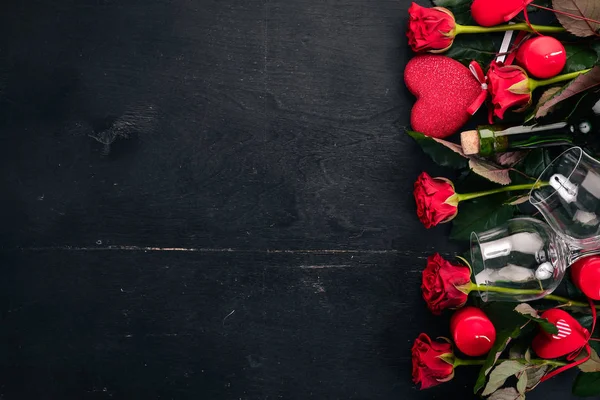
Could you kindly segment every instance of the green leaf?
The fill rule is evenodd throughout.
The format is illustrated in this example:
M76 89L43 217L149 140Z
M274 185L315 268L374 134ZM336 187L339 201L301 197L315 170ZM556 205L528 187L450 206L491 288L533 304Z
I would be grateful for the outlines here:
M580 323L582 327L586 328L588 331L592 331L593 320L593 316L590 314L575 314L574 316L576 320ZM600 342L592 339L589 343L592 349L599 353L600 353ZM600 334L597 329L592 332L592 337L596 338L600 337ZM569 296L571 298L575 298L570 296Z
M549 333L554 334L558 334L558 330L556 326L548 321L548 319L540 318L536 310L532 308L529 304L525 303L521 303L513 310L520 314L524 317L528 319L538 323L543 330Z
M587 45L583 44L579 44L575 45L571 44L564 45L567 56L566 63L562 73L569 73L579 71L593 67L598 60L598 55L594 49Z
M517 173L511 175L514 184L527 183L533 183L546 167L550 164L552 160L547 149L543 148L536 149L532 149L527 155L524 160L515 166L516 169L527 176L527 177Z
M514 206L503 204L508 198L506 192L501 194L482 197L464 202L459 205L458 215L454 218L450 235L450 239L457 240L468 241L472 232L482 232L495 227L507 221L513 217L515 210Z
M600 359L596 350L592 348L590 352L590 358L586 361L583 363L578 365L578 367L582 372L589 373L596 372L600 372ZM581 358L584 355L580 355Z
M563 278L563 282L567 292L568 296L568 298L575 300L581 299L585 300L586 298L585 294L578 288L572 282L566 275L564 280ZM590 329L591 325L585 328ZM591 317L590 315L590 319L591 321Z
M576 320L585 328L589 330L591 330L592 322L593 324L593 319L592 315L586 314L584 315L580 315L576 317Z
M558 12L554 13L561 24L566 30L574 35L581 37L592 36L599 30L600 24L595 23L573 18L566 14L572 14L590 19L596 21L600 19L600 7L597 7L597 0L552 0L552 8Z
M538 367L529 368L526 370L527 378L527 390L529 391L535 388L539 383L550 367L547 365L543 365Z
M467 24L472 25L473 21L471 14L470 8L471 4L471 0L434 0L432 1L436 6L448 8L454 15L456 21L460 24L467 25Z
M567 84L565 88L555 95L541 106L536 114L536 118L543 115L553 106L569 98L599 85L600 85L600 66L595 66L588 72L579 76Z
M520 372L520 375L518 375L517 390L520 394L524 395L527 389L528 383L528 376L525 369L525 371Z
M598 56L599 60L600 58L600 41L596 41L598 40L591 42L590 47L591 49L595 51Z
M488 382L481 396L487 396L493 393L498 389L503 386L507 379L512 376L516 375L524 371L528 367L524 365L517 361L510 360L500 363L491 371Z
M528 350L527 346L528 344L522 341L518 341L512 345L509 350L508 357L510 359L523 359L526 351Z
M495 183L503 185L507 185L511 183L510 172L510 168L498 166L496 164L484 159L474 157L470 157L468 165L471 170L475 173Z
M520 327L516 327L511 331L503 331L497 332L496 340L486 359L484 364L481 369L474 388L474 394L478 393L484 386L487 374L488 374L508 344L511 340L518 337L521 331Z
M557 86L553 86L545 90L541 95L537 103L535 108L526 115L525 122L532 121L536 116L539 109L542 105L548 101L558 93L564 89L564 87ZM552 109L548 109L547 112L553 111ZM538 116L542 117L543 115Z
M493 393L487 400L523 400L525 399L524 395L518 393L516 389L512 387L508 387L499 390Z
M468 164L468 160L453 150L443 144L436 140L421 133L414 131L406 130L406 133L410 136L420 145L424 152L430 156L435 163L441 166L455 169L466 168Z
M574 382L572 389L573 394L577 396L584 397L588 397L600 395L600 372L586 373L580 372L577 376Z
M546 103L552 101L555 97L560 96L563 91L567 89L571 82L567 82L567 83L560 87L552 93L552 95L547 98L542 99L540 96L540 100L533 111L531 111L531 115L527 117L526 121L530 121L534 119L538 120L553 112L561 106L560 104L556 103L546 106ZM551 88L549 89L555 89Z
M527 327L531 325L528 320L518 313L513 312L514 305L507 303L486 303L484 307L484 311L496 328L497 333L496 340L485 361L479 373L474 389L475 394L484 387L487 376L496 362L511 340L528 333Z
M456 36L452 45L443 55L450 57L466 65L468 65L473 60L478 62L484 69L496 57L496 50L499 46L493 35L479 35L465 34Z
M526 194L513 196L502 204L508 205L512 205L514 206L519 205L525 203L529 200L529 194L528 193Z

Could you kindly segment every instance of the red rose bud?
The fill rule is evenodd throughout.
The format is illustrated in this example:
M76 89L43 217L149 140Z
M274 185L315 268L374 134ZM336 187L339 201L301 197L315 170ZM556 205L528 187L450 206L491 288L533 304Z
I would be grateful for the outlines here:
M471 13L473 18L477 23L479 25L486 27L498 25L509 21L525 8L525 7L534 0L474 0L471 6Z
M409 44L414 52L425 52L440 53L445 51L452 45L454 38L455 20L453 14L448 10L442 7L425 8L413 2L409 8L409 23L407 33Z
M472 357L485 355L489 352L495 341L496 337L496 331L494 326L490 320L483 311L475 307L469 306L455 312L451 319L450 326L451 333L455 344L460 351L465 354Z
M413 368L412 372L413 382L420 385L421 390L429 388L451 380L454 375L454 366L453 368L454 357L451 344L447 342L433 341L425 334L421 333L415 341L412 348L412 364Z
M471 284L471 272L469 267L458 264L454 264L446 260L437 253L428 258L426 267L422 274L422 295L432 313L437 315L441 314L441 311L448 308L457 308L461 307L466 303L468 296L468 291L459 289L461 287L465 287Z
M433 178L423 171L414 184L414 192L413 192L417 207L417 216L427 229L442 223L448 222L454 218L458 212L457 206L459 201L451 181L444 178Z
M521 111L530 105L532 96L527 74L521 67L513 65L503 65L493 61L487 75L488 85L493 106L493 112L498 118L502 119L507 110L514 107L521 107Z

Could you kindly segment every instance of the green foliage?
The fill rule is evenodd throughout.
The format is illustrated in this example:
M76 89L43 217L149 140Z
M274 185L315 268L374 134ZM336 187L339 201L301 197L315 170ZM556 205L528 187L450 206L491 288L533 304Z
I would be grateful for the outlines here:
M514 311L520 314L524 317L539 324L542 329L547 332L553 334L558 334L558 330L556 326L544 318L540 318L536 310L527 303L522 303L517 306Z
M595 50L586 44L564 44L567 55L566 63L562 73L567 73L579 71L593 67L598 62L598 55Z
M552 8L557 11L555 14L562 26L569 32L574 35L581 37L594 36L598 30L598 25L581 19L572 18L568 13L575 13L579 15L584 16L592 20L600 20L600 7L596 7L597 3L597 0L552 0Z
M454 15L456 22L463 25L470 25L474 23L471 14L470 7L473 0L433 0L434 5L446 8L450 10Z
M485 68L495 57L496 49L498 48L502 38L502 33L494 35L475 35L471 34L457 35L452 46L444 55L453 58L466 65L474 60L478 62ZM472 18L470 8L472 0L432 0L436 6L448 8L453 13L457 23L463 25L475 25Z
M577 396L583 397L587 397L596 396L600 395L600 372L584 373L580 372L577 376L574 382L572 389L573 394Z
M490 63L495 57L496 53L494 49L499 48L499 41L492 35L481 35L466 34L462 35L457 35L450 49L442 55L450 57L466 65L475 59L485 70Z
M569 298L575 300L586 300L586 297L580 289L575 286L567 276L565 276L563 283L567 292Z
M468 164L468 160L464 157L447 147L433 139L419 132L406 130L406 133L410 136L420 145L424 152L430 156L435 163L441 166L455 169L466 168Z
M521 174L514 172L510 175L514 184L531 183L535 182L535 181L547 166L551 163L552 159L547 149L541 148L530 150L526 157L518 164L514 167L523 174Z
M508 360L500 363L491 371L488 382L483 392L482 391L482 396L487 396L493 393L498 389L503 386L507 379L512 376L516 375L524 371L528 366L520 363L520 362L512 360ZM526 386L526 379L525 381L525 388Z
M510 341L520 336L528 333L528 329L524 327L530 322L519 313L514 312L514 304L500 303L490 303L486 305L484 310L496 328L497 333L496 340L485 361L481 369L474 388L474 393L478 393L484 386L486 381L487 376Z
M501 224L512 218L516 210L515 206L503 204L509 197L506 192L502 193L483 197L463 202L459 206L459 211L457 216L452 222L452 229L449 237L454 240L468 241L472 231L480 232L488 230Z

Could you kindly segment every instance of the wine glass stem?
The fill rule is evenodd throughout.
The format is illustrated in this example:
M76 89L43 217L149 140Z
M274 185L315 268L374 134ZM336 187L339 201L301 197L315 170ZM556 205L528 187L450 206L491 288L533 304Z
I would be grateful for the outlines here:
M600 248L584 249L576 247L571 245L567 245L568 250L567 259L567 265L570 266L575 262L582 258L594 255L600 255Z

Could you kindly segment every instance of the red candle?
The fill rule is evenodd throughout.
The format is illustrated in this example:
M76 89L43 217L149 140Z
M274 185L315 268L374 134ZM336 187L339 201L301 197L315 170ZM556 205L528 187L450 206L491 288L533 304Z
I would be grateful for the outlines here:
M564 47L561 42L554 38L549 36L537 36L526 41L520 45L516 55L516 59L519 65L525 68L530 75L543 79L550 78L559 74L563 69L566 63L566 52Z
M594 300L600 300L600 256L591 256L580 259L570 266L572 281L585 295Z
M487 354L495 342L496 336L496 331L494 326L490 320L483 311L475 307L465 307L454 313L450 322L450 328L453 339L456 346L461 352L469 356L481 356Z

